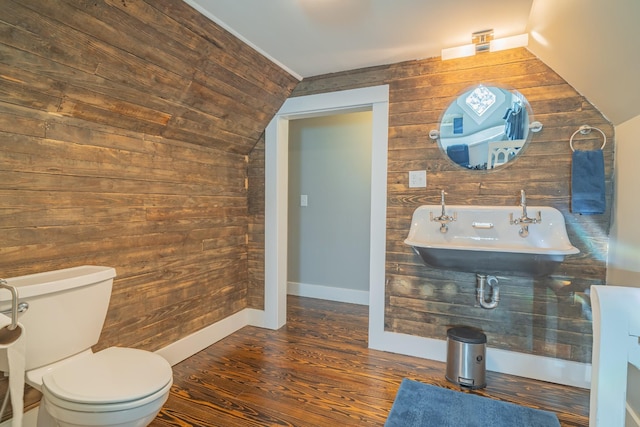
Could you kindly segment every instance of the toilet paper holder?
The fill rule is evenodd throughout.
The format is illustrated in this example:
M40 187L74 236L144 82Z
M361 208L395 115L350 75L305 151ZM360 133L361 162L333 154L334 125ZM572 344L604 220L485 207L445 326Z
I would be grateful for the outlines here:
M13 286L9 285L7 281L3 279L0 279L0 288L9 290L12 294L11 313L11 324L5 327L11 331L16 330L17 326L18 308L18 294L17 289Z

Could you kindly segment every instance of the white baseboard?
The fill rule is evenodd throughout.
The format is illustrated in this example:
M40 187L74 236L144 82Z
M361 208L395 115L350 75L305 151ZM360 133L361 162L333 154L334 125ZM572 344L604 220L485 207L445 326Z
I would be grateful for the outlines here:
M241 311L191 334L155 352L165 358L171 365L175 365L220 340L246 326L254 326L263 327L264 321L264 311L253 309L245 309Z
M487 348L487 369L493 371L535 379L543 381L572 386L586 389L590 389L592 371L591 364L571 361L567 360L510 351L499 349Z
M583 363L486 347L486 370L491 371L576 387L589 389L591 380L591 365ZM446 362L447 345L445 340L439 340L384 331L380 334L374 334L369 343L369 347L373 349L408 355L442 362Z
M365 291L329 286L292 282L288 282L287 291L288 294L297 296L322 299L340 302L364 305L369 305L369 292Z

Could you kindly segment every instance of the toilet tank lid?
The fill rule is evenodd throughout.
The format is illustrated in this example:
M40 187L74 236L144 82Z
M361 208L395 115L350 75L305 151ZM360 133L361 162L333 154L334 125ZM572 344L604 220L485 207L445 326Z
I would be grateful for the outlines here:
M5 279L10 286L15 286L21 299L49 293L57 292L76 287L96 283L115 278L116 276L116 270L112 267L87 265L38 273L10 278ZM0 302L11 300L11 294L3 291L0 295Z
M147 351L129 348L112 347L64 365L43 376L43 386L53 395L64 400L81 403L118 403L141 399L162 389L172 380L172 370L170 365L165 359L158 355Z

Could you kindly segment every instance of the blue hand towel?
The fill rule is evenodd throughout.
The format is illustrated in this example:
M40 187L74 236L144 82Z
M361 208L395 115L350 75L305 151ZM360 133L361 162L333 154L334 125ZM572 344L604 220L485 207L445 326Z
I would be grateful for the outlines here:
M572 158L571 193L572 199L571 207L573 213L586 214L601 214L605 212L606 205L605 192L604 160L602 150L582 151L584 150L574 150Z

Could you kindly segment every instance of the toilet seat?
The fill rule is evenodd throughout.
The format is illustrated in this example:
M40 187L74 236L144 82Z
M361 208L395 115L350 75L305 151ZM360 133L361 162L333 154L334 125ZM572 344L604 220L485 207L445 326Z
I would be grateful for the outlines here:
M42 392L48 403L57 407L80 412L97 412L118 411L138 407L157 399L168 392L172 384L172 372L170 364L159 355L146 351L128 348L112 347L62 366L43 376Z

